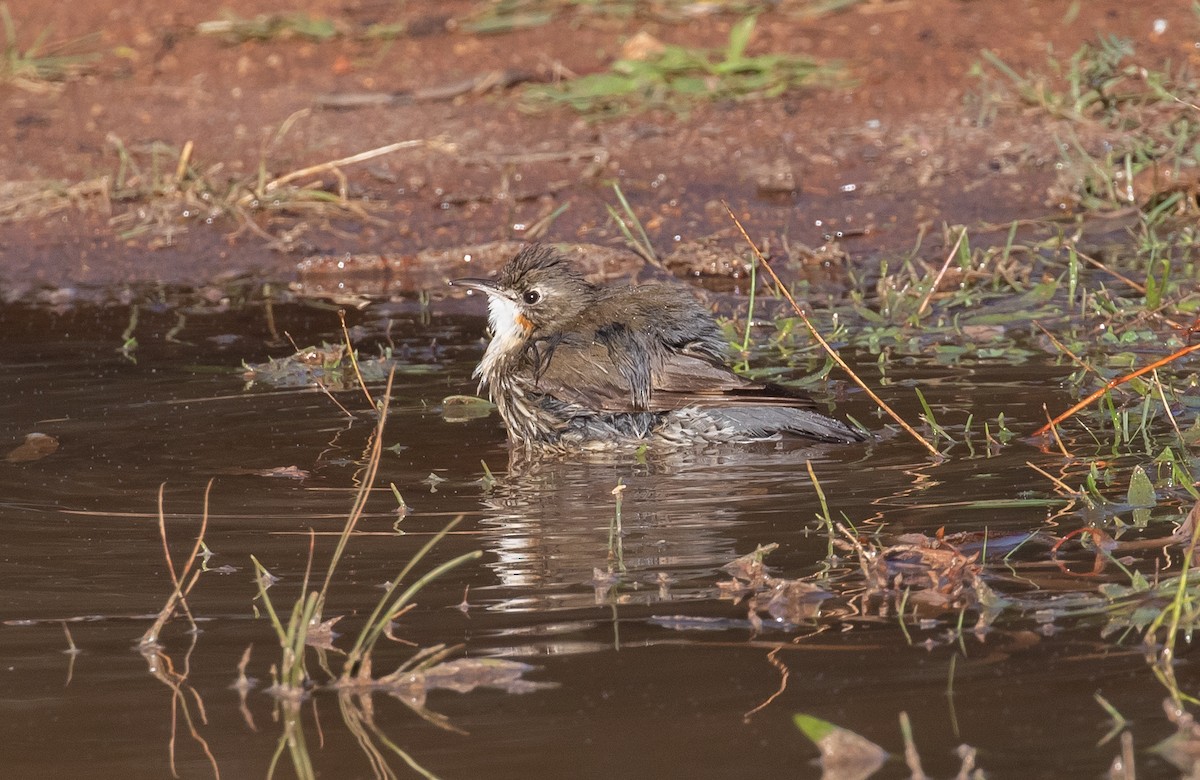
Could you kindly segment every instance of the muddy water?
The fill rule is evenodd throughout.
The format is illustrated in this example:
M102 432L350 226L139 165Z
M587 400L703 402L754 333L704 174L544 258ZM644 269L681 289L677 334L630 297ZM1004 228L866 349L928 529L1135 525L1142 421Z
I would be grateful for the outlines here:
M546 463L510 470L502 427L495 418L450 424L438 408L448 394L469 392L484 319L398 304L351 317L367 334L364 350L387 340L404 359L396 380L379 486L334 582L326 615L345 615L344 631L355 632L387 582L420 546L457 514L465 519L430 556L430 565L476 549L484 556L427 587L395 633L415 645L461 644L467 658L500 657L534 664L527 678L557 686L520 694L491 690L431 692L427 705L457 730L438 728L382 693L373 698L376 746L389 739L419 769L379 746L397 775L451 778L815 776L815 750L791 724L794 712L812 712L900 752L898 713L908 711L927 771L938 777L957 772L956 746L970 743L992 777L1098 776L1117 753L1115 744L1097 747L1108 721L1091 696L1099 690L1138 726L1138 745L1147 746L1171 730L1161 715L1162 693L1137 651L1100 638L1097 624L1067 624L1046 632L1028 615L1009 615L986 637L951 638L958 614L934 616L907 640L895 621L843 608L840 619L751 631L744 607L717 598L721 566L763 544L779 543L769 561L781 576L802 577L819 571L829 543L814 519L820 508L804 463L810 461L836 516L888 532L952 530L1032 531L1046 522L1045 504L980 509L980 499L1048 498L1048 485L1024 464L1059 461L1018 440L990 458L965 452L938 465L902 436L856 446L709 453L642 463ZM205 744L224 778L263 777L281 748L277 777L290 777L301 754L321 777L363 778L377 774L332 692L319 690L299 709L304 748L282 749L278 702L263 690L281 653L256 597L251 554L280 579L270 592L285 610L299 591L313 530L317 570L327 560L351 501L373 424L359 390L336 393L351 418L319 391L243 385L240 364L290 353L284 332L301 345L340 340L336 317L328 310L298 305L196 306L140 306L133 352L120 352L132 309L124 304L0 308L5 451L35 430L58 438L59 450L37 461L0 464L0 620L0 762L5 777L168 777L172 750L179 777L213 777ZM912 381L952 419L993 419L1000 412L1025 429L1068 399L1058 386L1068 369L1047 360L1014 367L996 361L956 367L909 365L883 391L913 420ZM206 544L213 554L190 599L200 633L178 618L164 630L162 654L147 659L134 646L171 590L157 529L156 491L164 484L166 528L177 565L191 551L208 480L213 479ZM253 645L247 673L260 682L241 708L234 684L239 657ZM414 652L394 642L377 651L375 672L387 672ZM839 409L874 422L870 406L853 394ZM394 484L410 507L401 521L388 482ZM1165 766L1144 755L1143 775L1165 774ZM880 776L908 776L898 760ZM68 655L64 624L81 652ZM621 532L614 534L619 483Z

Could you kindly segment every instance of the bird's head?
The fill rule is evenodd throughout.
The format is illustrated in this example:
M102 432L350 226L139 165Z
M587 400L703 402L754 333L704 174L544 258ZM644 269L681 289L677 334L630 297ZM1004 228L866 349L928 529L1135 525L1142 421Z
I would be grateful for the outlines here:
M540 245L532 245L520 251L501 271L497 279L464 278L452 280L450 284L485 293L488 297L489 321L494 339L503 343L556 336L596 300L596 288L570 266L564 258L552 248Z

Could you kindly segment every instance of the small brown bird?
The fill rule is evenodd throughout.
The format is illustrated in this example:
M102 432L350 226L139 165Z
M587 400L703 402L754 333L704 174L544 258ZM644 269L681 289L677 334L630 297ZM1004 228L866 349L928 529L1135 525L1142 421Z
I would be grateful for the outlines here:
M498 408L513 445L530 450L545 448L567 451L627 444L703 445L771 440L787 435L829 442L857 442L867 435L817 412L807 396L777 385L758 383L732 373L725 361L726 344L711 314L682 288L664 284L604 288L590 283L551 247L532 245L522 250L503 268L497 280L459 278L449 283L486 293L492 336L475 374Z

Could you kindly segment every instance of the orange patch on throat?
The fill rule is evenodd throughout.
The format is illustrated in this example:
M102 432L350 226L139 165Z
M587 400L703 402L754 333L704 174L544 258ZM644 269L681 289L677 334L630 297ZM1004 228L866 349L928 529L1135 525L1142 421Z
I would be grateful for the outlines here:
M531 332L534 328L534 324L526 317L522 313L517 313L515 317L516 322L526 333Z

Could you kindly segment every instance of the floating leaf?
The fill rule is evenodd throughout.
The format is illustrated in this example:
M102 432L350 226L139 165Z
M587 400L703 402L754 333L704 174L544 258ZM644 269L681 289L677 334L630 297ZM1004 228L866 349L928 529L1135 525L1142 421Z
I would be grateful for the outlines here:
M233 467L220 470L216 473L244 476L259 476L271 478L283 478L301 480L307 479L310 475L309 471L301 469L294 465L262 469Z
M712 631L745 630L749 625L746 620L737 620L728 618L681 615L674 615L670 616L652 616L647 622L669 630L684 631Z
M1164 739L1150 748L1150 752L1159 756L1177 768L1187 777L1194 777L1197 770L1200 766L1200 730L1190 721L1178 723L1178 731Z
M478 688L491 688L512 694L520 694L557 687L557 683L546 681L532 681L523 678L525 674L538 668L528 664L501 659L474 659L462 658L411 671L400 670L377 681L373 686L400 697L413 706L423 708L427 693L436 689L444 689L462 693L468 693Z
M441 688L465 694L479 687L495 688L508 693L525 693L557 686L554 682L525 680L523 676L537 668L528 664L501 659L478 659L462 658L440 664L424 670L425 685L427 689Z
M453 395L442 399L443 417L446 421L455 423L488 417L495 407L491 402L479 397L463 395Z
M1150 509L1156 505L1157 499L1153 484L1141 466L1136 466L1131 475L1127 498L1127 503L1134 507L1133 516L1134 525L1138 527L1144 527L1148 524L1150 516Z
M881 768L889 754L879 746L856 733L810 715L799 713L793 716L794 723L821 751L820 763L824 778L836 778L840 780L865 780Z
M309 626L305 634L305 644L312 647L325 650L336 650L333 643L337 636L333 629L334 625L345 616L336 616L313 626Z
M438 493L438 484L447 481L446 478L441 477L432 472L421 482L430 485L430 493Z
M1136 507L1154 507L1157 502L1154 486L1141 466L1136 466L1133 470L1131 475L1127 498L1127 503Z
M24 443L10 451L5 458L9 463L21 463L39 460L55 452L59 447L59 441L53 436L37 432L26 434Z

